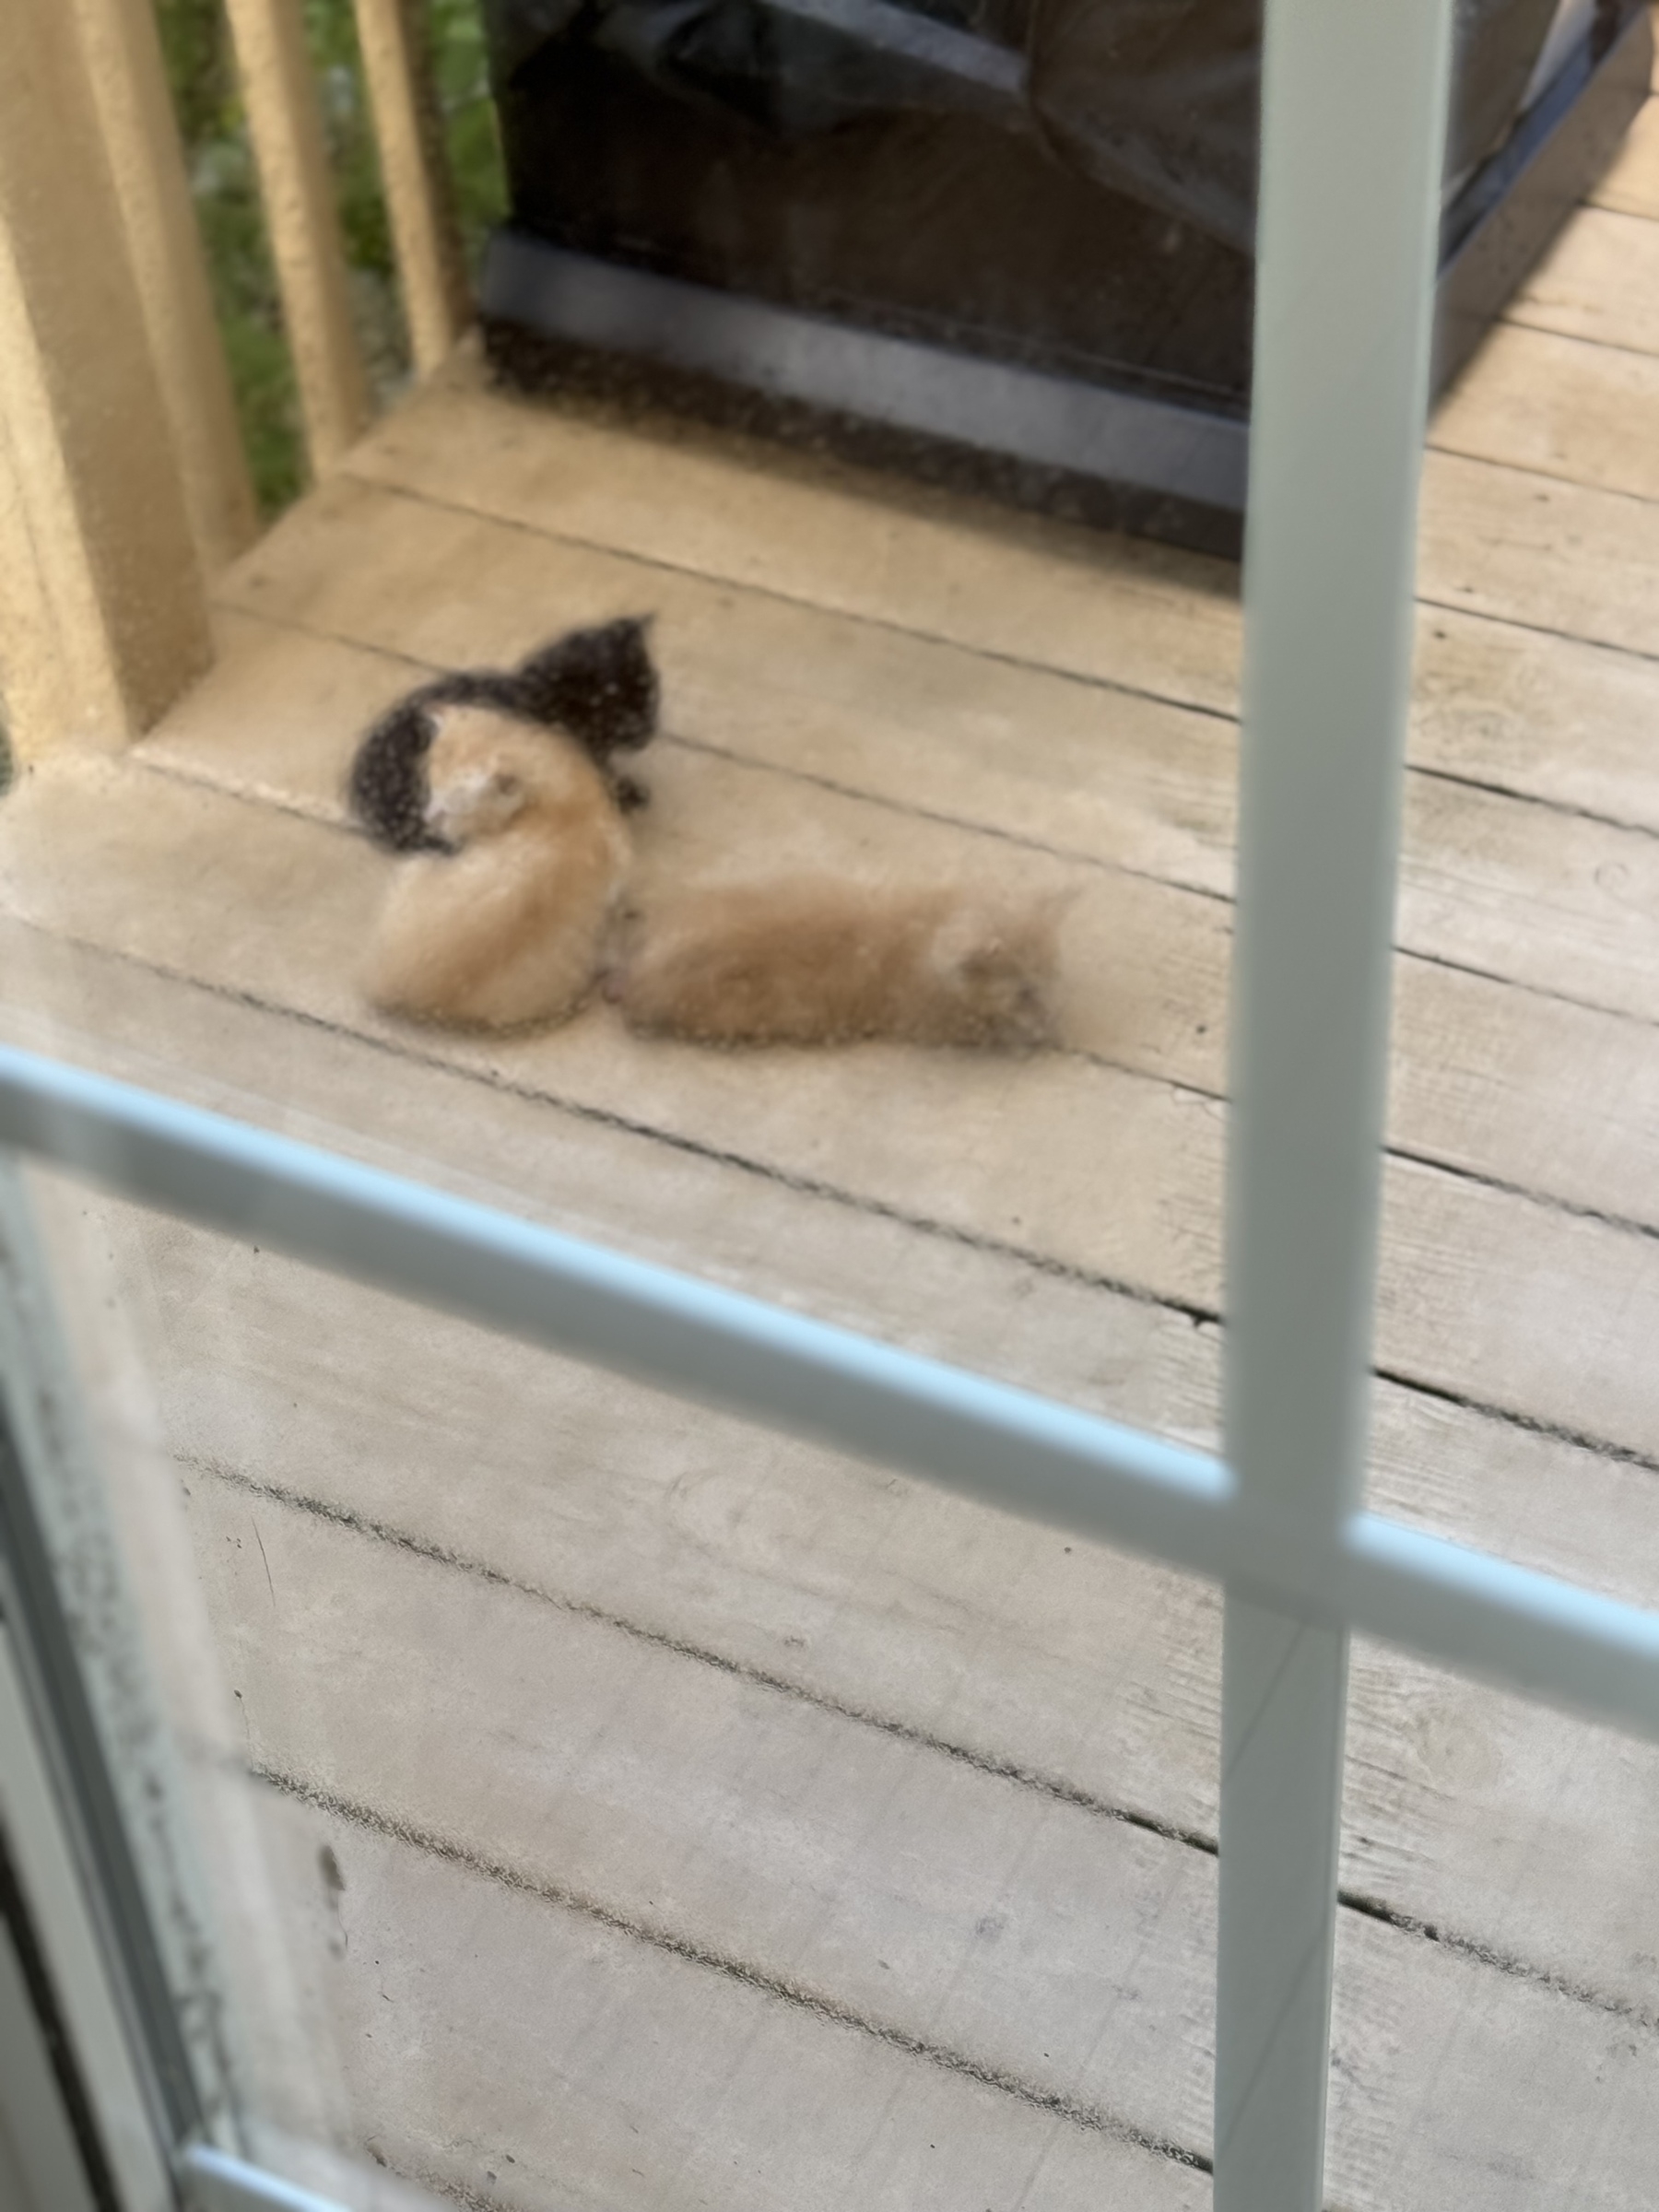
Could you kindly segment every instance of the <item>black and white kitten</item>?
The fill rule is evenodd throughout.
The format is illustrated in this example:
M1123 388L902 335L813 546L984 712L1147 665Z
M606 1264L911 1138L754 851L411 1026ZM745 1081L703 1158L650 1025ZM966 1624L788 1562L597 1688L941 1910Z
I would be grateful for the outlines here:
M572 737L603 773L618 806L627 811L647 802L645 789L616 765L616 755L642 749L657 729L660 685L647 641L650 618L622 618L602 625L569 631L535 651L512 670L463 670L432 679L402 698L374 724L360 742L350 769L347 794L351 812L377 842L402 853L433 849L436 841L427 818L427 759L443 707L487 708Z

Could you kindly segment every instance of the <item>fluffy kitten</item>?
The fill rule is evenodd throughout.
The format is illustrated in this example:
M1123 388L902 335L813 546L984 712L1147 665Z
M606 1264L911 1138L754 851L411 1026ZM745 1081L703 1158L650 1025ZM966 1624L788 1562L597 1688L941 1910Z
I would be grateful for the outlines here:
M488 708L570 735L604 771L618 806L630 808L645 803L644 789L615 766L616 754L641 749L656 732L659 682L647 642L649 619L628 618L563 634L527 656L515 669L459 671L421 685L386 711L360 741L348 775L349 808L376 841L398 851L433 850L434 840L426 821L426 760L442 709L456 706Z
M631 1029L709 1042L818 1044L877 1037L926 1044L1020 1049L1053 1041L1060 900L1018 906L952 888L901 889L822 877L706 888L668 900L637 923L635 944L605 986Z
M428 1021L495 1030L558 1020L574 1011L594 981L613 908L630 862L630 838L601 770L574 740L478 704L441 707L425 767L428 794L422 821L430 849L400 859L375 931L364 978L367 994L382 1009Z

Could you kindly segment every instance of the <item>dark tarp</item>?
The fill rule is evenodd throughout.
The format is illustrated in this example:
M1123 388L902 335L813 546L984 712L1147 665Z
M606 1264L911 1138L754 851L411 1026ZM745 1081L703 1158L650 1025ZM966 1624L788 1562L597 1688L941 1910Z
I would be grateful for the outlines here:
M580 41L625 62L664 90L791 137L899 112L978 112L1037 134L1065 166L1248 252L1253 236L1262 0L1030 0L1023 29L1024 62L1011 46L972 34L972 13L947 17L883 0L485 0L493 65L500 86L551 41ZM1459 180L1506 135L1550 26L1557 0L1457 0L1456 64L1447 179Z
M1030 100L1056 152L1096 181L1187 220L1248 251L1253 235L1260 86L1261 0L1039 0L1030 40ZM1446 176L1457 182L1507 135L1554 17L1556 0L1459 0L1456 15L1456 57ZM1387 6L1389 0L1354 0L1354 4Z
M1026 122L1021 92L1024 70L1019 53L965 33L956 23L888 0L485 0L493 70L500 88L554 40L581 41L630 66L660 89L786 137L804 136L853 122L908 111L988 113L1018 129Z

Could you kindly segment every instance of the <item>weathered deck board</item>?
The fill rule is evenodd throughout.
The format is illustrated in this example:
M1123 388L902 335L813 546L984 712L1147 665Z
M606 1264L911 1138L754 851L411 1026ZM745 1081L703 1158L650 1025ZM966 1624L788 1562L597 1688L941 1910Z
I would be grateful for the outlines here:
M465 1551L483 1539L501 1571L612 1607L860 1704L1122 1795L1124 1780L1147 1780L1155 1808L1203 1818L1213 1786L1213 1606L1171 1606L1190 1586L1091 1553L1083 1587L1056 1581L1055 1538L718 1424L697 1429L665 1406L667 1465L640 1441L652 1400L565 1380L553 1406L532 1381L528 1451L500 1407L528 1386L523 1356L416 1314L382 1333L351 1324L351 1292L252 1254L215 1251L197 1296L179 1277L185 1446L231 1446L264 1474L295 1473L347 1504ZM730 1189L730 1171L613 1132L556 1121L529 1100L494 1100L486 1153L461 1079L412 1069L394 1084L370 1047L219 1003L191 1016L192 994L44 946L40 964L77 970L78 988L56 977L49 997L145 1053L164 1034L212 1065L211 1100L265 1085L275 1044L300 1110L387 1132L383 1139L469 1177L483 1169L524 1204L615 1235L618 1197L634 1211L647 1249L702 1248L715 1271L858 1318L872 1280L902 1291L930 1347L970 1359L1015 1361L1022 1377L1178 1430L1211 1419L1213 1341L1183 1322L1037 1275L958 1245L910 1239L896 1226L771 1186ZM1607 1968L1616 1984L1654 1947L1626 1876L1625 1827L1575 1817L1643 1781L1642 1756L1542 1714L1394 1669L1387 1689L1369 1685L1361 1658L1348 1862L1360 1885L1445 1921L1450 1904L1474 1907L1476 1939L1552 1963ZM1644 1593L1659 1566L1640 1566L1646 1476L1403 1393L1382 1393L1382 1494L1441 1518L1447 1479L1474 1478L1453 1514L1523 1556L1554 1555L1562 1534ZM265 1338L237 1334L250 1284L267 1293L287 1277L294 1301ZM1458 1983L1460 2011L1416 2006L1418 2046L1440 2050L1478 1994ZM1609 1484L1630 1486L1625 1542L1601 1547ZM1491 2032L1512 2064L1532 2039L1506 2012ZM454 1480L455 1452L489 1465L488 1488ZM14 977L34 965L14 933L6 955ZM1576 1500L1570 1532L1558 1524L1560 1495ZM461 1338L458 1356L434 1357L446 1334ZM1563 2034L1551 2014L1538 2030L1552 2046ZM1479 1472L1481 1439L1501 1482ZM383 2077L375 2096L402 2110Z
M1418 610L1411 758L1425 768L1647 830L1659 830L1659 793L1654 790L1648 735L1659 708L1659 661L1439 607Z
M1213 1859L1076 1806L673 1651L248 1494L194 1470L192 1506L217 1617L236 1625L226 1665L243 1695L254 1761L506 1864L763 1975L1193 2149L1208 2149L1206 1935L1214 1945ZM1092 1902L1100 1912L1094 1941L1076 1941Z
M257 1812L283 1849L291 1924L309 1935L333 2034L318 2047L367 2123L376 2158L472 2205L601 2212L641 2203L838 2212L851 2194L880 2212L979 2206L1003 2212L1066 2212L1078 2203L1201 2212L1209 2192L1204 2174L812 2012L432 1851L268 1795ZM327 1844L346 1881L337 1920L324 1906L316 1854Z
M1230 886L1235 747L1231 724L1153 700L1108 692L938 644L680 577L656 577L651 601L661 611L670 727L688 738L883 799L1216 894ZM1659 1013L1659 948L1648 919L1659 907L1659 847L1652 838L1436 779L1413 778L1399 935L1407 948L1648 1019ZM583 618L641 603L628 566L553 544L527 573L520 532L371 492L340 492L318 543L297 530L266 554L247 595L272 616L424 660L443 661L453 601L442 580L465 569L475 658L511 657L540 639L554 605ZM350 677L313 641L304 648L319 704L287 688L275 718L257 695L257 647L240 685L228 668L203 704L206 739L173 723L150 749L261 792L281 789L312 812L335 813L357 722L344 705L353 694L377 703L407 677L388 670L382 690ZM766 841L735 812L722 841L759 851ZM741 700L721 688L735 660L746 670Z
M1649 354L1659 349L1659 225L1644 215L1592 207L1576 215L1547 256L1505 312L1508 321Z
M1494 330L1471 371L1436 414L1432 434L1437 448L1481 460L1512 465L1584 486L1659 500L1659 356L1512 324Z
M277 1491L359 1516L457 1563L477 1581L500 1574L558 1604L587 1606L856 1710L1123 1808L1214 1836L1218 1617L1212 1594L1177 1577L979 1513L729 1422L688 1436L678 1409L447 1324L415 1322L406 1313L201 1239L165 1253L154 1278L167 1314L168 1415L178 1447L200 1471L221 1468L254 1521ZM1343 1880L1349 1889L1646 2010L1659 2001L1659 1971L1643 1959L1659 1911L1630 1893L1627 1838L1653 1817L1659 1755L1469 1688L1380 1651L1365 1653L1357 1673ZM1659 1583L1647 1477L1543 1440L1517 1451L1496 1426L1467 1414L1440 1420L1415 1394L1387 1388L1380 1405L1382 1502L1420 1512L1422 1485L1443 1462L1454 1521L1507 1550L1546 1544L1561 1484L1572 1483L1581 1515L1573 1568L1646 1597ZM1215 1397L1214 1340L1183 1341L1124 1301L1097 1301L1095 1323L1114 1408L1200 1428ZM1023 1379L1091 1398L1085 1294L1030 1284L1021 1300ZM988 1297L1017 1265L985 1256L960 1269ZM912 1251L906 1312L943 1264ZM818 1245L828 1231L797 1202L797 1231ZM488 1487L455 1477L475 1461L489 1468Z
M1020 516L991 518L987 509L850 470L828 469L769 447L660 423L629 429L599 414L568 415L488 393L465 359L400 408L354 452L350 475L524 528L523 560L539 562L547 537L623 555L641 564L639 589L651 592L653 570L678 571L944 639L977 650L1228 712L1235 703L1240 624L1235 568L1143 541L1109 537ZM264 577L295 535L324 528L341 509L332 505L292 516L236 571L233 602L259 611ZM452 575L439 659L475 653L467 601ZM311 563L314 592L329 599L355 580ZM424 603L437 618L446 562L435 556Z
M1192 704L1230 710L1235 701L1239 627L1234 570L1191 555L1017 520L993 536L980 510L919 493L877 501L870 478L810 477L720 441L631 432L597 418L564 418L475 390L465 371L417 397L356 449L351 472L532 530L764 590ZM1432 451L1425 465L1418 592L1424 600L1640 653L1659 652L1659 615L1649 582L1659 550L1659 514L1626 496ZM252 606L265 562L257 552L237 572ZM1576 222L1625 223L1659 241L1659 227L1589 211Z
M904 822L769 772L773 766L1044 846L1059 831L1071 853L1171 879L1171 885L1121 874L1091 888L1110 920L1095 988L1077 996L1075 1038L1130 1067L1213 1093L1223 1084L1227 915L1181 887L1227 888L1232 794L1233 734L1217 719L1088 688L934 644L748 597L717 599L679 579L664 618L671 721L690 735L755 757L763 768L660 750L658 825L679 821L702 863L724 842L761 853L789 841L804 810L852 852L913 834ZM1647 1022L1659 1008L1653 841L1430 778L1414 783L1401 937L1436 959L1403 961L1394 1133L1402 1147L1582 1206L1654 1223L1658 1073ZM254 623L189 713L172 722L146 755L333 818L353 732L408 679L408 669L323 640L294 638L281 687L269 680L282 641ZM490 652L513 653L534 636L518 567L468 522L432 530L478 582L478 624ZM1512 993L1436 963L1448 959L1633 1012L1641 1021L1606 1021L1557 999ZM579 565L564 601L596 614L627 603ZM392 565L390 599L419 629L421 601ZM719 672L736 650L748 677L723 713ZM364 626L402 639L399 618L375 613ZM920 850L945 850L937 824L922 822ZM859 712L860 694L881 700L880 712Z
M678 1654L359 1537L343 1577L338 1530L197 1478L203 1540L223 1574L217 1609L241 1628L229 1662L245 1694L255 1759L559 1892L971 2064L1177 2145L1207 2149L1213 1859L712 1667L688 1668ZM1349 1921L1346 1926L1332 2192L1344 2204L1385 2206L1414 2171L1420 2186L1501 2142L1506 2170L1468 2179L1463 2203L1508 2206L1559 2171L1561 2101L1588 2156L1587 2201L1618 2203L1659 2155L1659 2111L1642 2070L1606 2069L1610 2023L1589 2007L1524 1989L1482 2004L1480 1968ZM1396 2101L1419 2115L1408 2148L1391 2141L1384 2113ZM1464 2079L1434 2090L1451 2046Z
M1159 784L1166 756L1179 771L1197 727L1104 677L1109 700L1077 697L1074 679L812 607L552 540L529 558L519 534L483 519L402 506L388 544L361 542L374 512L336 484L293 518L244 571L223 619L236 649L232 666L211 675L170 717L153 744L188 743L196 764L265 776L273 792L334 791L341 728L377 711L398 681L335 698L312 642L290 632L266 640L262 680L253 680L243 657L256 649L236 608L288 608L301 625L337 607L363 641L397 639L396 651L447 665L519 652L558 623L650 605L665 615L657 647L670 668L670 720L679 733L809 768L855 758L858 785L949 813L960 789L993 773L1029 715L1040 714L1045 745L1026 758L1028 773L1055 747L1055 771L1076 777L1062 815L1081 807L1092 820L1139 806L1141 838L1155 829L1130 761L1119 759L1112 788L1091 772L1101 729L1121 747L1149 753ZM1659 806L1646 732L1659 714L1659 663L1544 632L1432 607L1419 616L1413 757L1422 768L1650 830L1659 829ZM735 620L742 631L745 683L732 685L724 638ZM1011 829L1055 835L1047 798L1042 816L1016 815ZM1210 846L1224 833L1219 818L1187 824ZM419 619L406 623L386 604L407 594ZM463 606L453 586L458 570L473 586ZM1029 806L1011 782L998 803ZM285 711L290 683L308 704ZM336 557L344 577L324 581Z
M417 2156L478 2183L493 2167L473 2146L534 2143L523 2201L542 2185L578 2206L615 2205L653 2183L673 2202L728 2204L744 2212L785 2203L834 2212L848 2200L912 2212L1042 2212L1082 2205L1196 2207L1207 2202L1207 2183L1188 2170L1134 2159L1099 2136L1021 2113L947 2075L898 2068L879 2045L807 2023L739 1990L713 1989L684 1969L454 1869L333 1823L320 1828L363 1887L359 1940L380 1961L380 1976L341 1971L342 2013L365 2106L396 2111ZM1598 2208L1641 2205L1647 2176L1619 2152L1641 2142L1649 2076L1629 2038L1603 2030L1594 2041L1555 2041L1547 1994L1523 1992L1518 2008L1533 2016L1520 2053L1506 2045L1515 2018L1467 1962L1441 1956L1432 1966L1462 2016L1423 2065L1421 2024L1399 2008L1368 2021L1371 2064L1333 2079L1333 2165L1349 2203L1442 2203L1448 2185L1472 2208L1549 2206L1555 2172L1571 2173L1575 2202ZM443 2140L444 2088L465 2070L500 2008L525 2025L482 2091L469 2143ZM1373 2006L1394 1994L1395 1936L1365 1927L1339 1958L1341 2020L1359 1965ZM1550 2164L1528 2170L1547 2114L1554 2122ZM411 1926L443 1931L429 1951L408 1945ZM1451 2182L1436 2155L1449 2137L1460 2149ZM408 2040L386 2038L387 2011L409 2023Z
M1659 554L1659 506L1641 499L1449 453L1432 453L1426 459L1419 559L1423 598L1643 654L1659 654L1659 610L1652 586Z
M176 1445L405 1534L418 1542L869 1712L1185 1828L1214 1830L1216 1609L1198 1586L1008 1522L727 1422L688 1419L674 1406L214 1240L178 1234L147 1259L174 1338L159 1368ZM105 958L50 953L52 1001L78 1003L100 1037L123 1037L122 1073L166 1021L176 1037L194 1020L215 1072L189 1088L217 1104L260 1082L276 1049L299 1110L364 1126L375 1121L447 1182L487 1171L517 1206L668 1257L693 1248L716 1277L869 1324L871 1282L882 1284L881 1326L928 1349L1202 1441L1214 1439L1216 1337L1182 1318L887 1221L510 1097L481 1103L465 1077L407 1068L390 1085L382 1054L327 1031L297 1041L277 1018L183 993ZM1629 1884L1628 1835L1646 1823L1653 1756L1549 1715L1363 1653L1358 1678L1344 1879L1403 1910L1633 2002L1652 2006L1651 1894ZM1386 1385L1377 1394L1376 1498L1383 1507L1641 1600L1659 1591L1650 1474ZM27 937L9 932L12 971L32 966ZM456 1458L488 1467L488 1482L455 1480ZM465 1140L488 1112L488 1146Z
M1659 100L1650 98L1634 120L1616 160L1589 196L1593 205L1621 213L1659 218Z
M829 1183L858 1199L1205 1312L1218 1305L1221 1116L1213 1100L1109 1065L1055 1053L1021 1064L875 1047L823 1055L727 1054L629 1041L607 1008L595 1007L551 1036L498 1042L434 1038L430 1058L498 1074L554 1098L754 1162L770 1173ZM101 767L38 777L10 802L1 829L12 910L77 938L121 948L152 966L333 1024L393 1038L396 1026L366 1018L350 977L386 862L344 833L141 771ZM1645 1350L1659 1331L1659 1240L1404 1159L1390 1171L1377 1356L1384 1370L1659 1460L1659 1414L1647 1385ZM1114 879L1086 884L1065 924L1066 961L1081 982L1077 1018L1112 1025L1115 1009L1087 980L1112 971ZM786 845L783 821L769 838L773 862L835 852L828 826L844 802L827 794ZM905 865L947 866L963 833L939 825L900 822ZM992 865L1002 880L1052 882L1053 864L1018 853ZM1561 1329L1559 1284L1575 1284L1575 1328ZM659 819L691 814L691 776ZM873 857L881 856L883 816L860 826ZM147 818L142 841L129 833L135 807Z
M1659 218L1659 99L1650 97L1632 123L1616 159L1589 195L1590 204L1623 212Z

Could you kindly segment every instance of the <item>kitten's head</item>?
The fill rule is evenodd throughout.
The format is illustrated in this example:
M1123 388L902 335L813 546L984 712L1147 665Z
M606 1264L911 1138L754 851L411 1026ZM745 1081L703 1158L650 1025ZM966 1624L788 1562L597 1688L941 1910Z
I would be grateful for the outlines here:
M427 755L426 827L431 838L452 852L503 831L570 770L559 737L493 709L469 706L436 712L436 733ZM580 765L591 778L593 771L583 760Z
M615 752L639 749L649 742L657 728L660 685L649 645L650 618L626 618L566 633L525 658L514 676L520 711L530 718L567 729L596 761L607 761Z
M438 842L428 827L426 756L437 734L440 711L467 704L513 710L516 679L496 671L457 671L418 688L387 710L362 738L350 766L347 796L350 810L376 841L395 851L430 850Z

